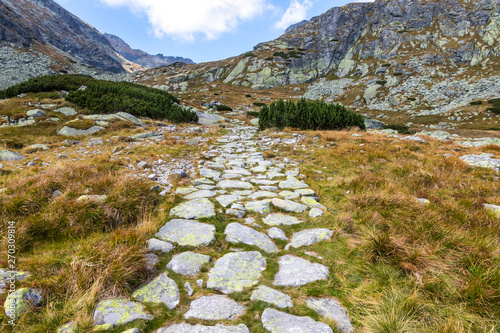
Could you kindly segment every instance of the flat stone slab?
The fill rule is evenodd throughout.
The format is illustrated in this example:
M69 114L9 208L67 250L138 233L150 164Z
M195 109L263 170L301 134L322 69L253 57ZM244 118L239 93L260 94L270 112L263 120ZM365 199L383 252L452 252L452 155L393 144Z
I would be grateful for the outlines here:
M274 289L270 288L266 286L259 286L252 294L250 298L253 301L261 301L269 303L274 305L279 308L293 307L291 297Z
M201 198L209 198L215 196L217 193L213 191L209 190L201 190L189 194L184 197L184 199L189 200L191 200Z
M160 303L164 303L169 309L173 309L179 304L180 298L179 293L179 289L175 281L169 278L165 272L147 284L142 287L138 289L132 294L132 298L136 299L136 300L141 302Z
M269 191L257 191L249 196L249 198L253 200L257 200L263 198L273 198L278 196L277 194Z
M303 230L293 234L291 241L285 248L286 251L291 247L296 248L304 246L308 246L325 240L329 240L333 234L333 231L327 229L320 228L316 229L311 229Z
M283 181L280 182L278 186L282 189L299 189L308 188L309 186L304 182L294 177L290 176L287 180Z
M191 220L186 220L176 219L168 222L162 227L156 235L156 237L169 242L175 243L181 246L195 246L193 247L207 246L215 242L215 226L208 224L201 223Z
M81 136L88 135L96 133L105 129L105 128L98 126L93 126L90 128L85 130L75 129L68 126L64 126L64 127L57 131L57 134L65 136Z
M269 229L268 232L269 237L273 239L288 240L288 239L284 232L280 229L276 227L273 227Z
M129 301L125 299L119 298L117 299L110 299L101 301L97 306L94 312L93 321L96 330L108 330L118 325L123 325L138 319L148 320L152 320L153 316L146 311L145 306L137 302Z
M227 226L225 231L226 237L226 241L233 243L242 243L255 246L268 253L277 253L278 249L269 237L265 234L257 231L249 227L242 225L238 223L232 223Z
M235 202L241 199L241 196L228 194L229 195L223 195L216 197L216 200L224 207L226 207Z
M317 195L315 191L311 189L307 188L305 189L299 189L294 191L294 193L296 193L300 195L301 196L317 197Z
M176 216L181 218L188 219L208 218L215 217L215 212L214 205L206 198L197 198L183 203L177 206L170 210L170 216Z
M216 178L220 177L221 174L222 173L211 169L205 168L203 168L199 170L199 172L201 177L210 178Z
M324 211L318 208L311 208L309 212L309 217L316 218L322 216L324 213Z
M483 204L484 208L491 211L496 217L500 218L500 206L488 204L484 203L486 204Z
M308 317L300 317L291 315L271 308L264 309L262 316L262 322L265 328L272 333L333 333L332 329L328 325L316 321Z
M300 194L298 193L287 190L284 190L277 194L281 197L288 200L296 199L300 197Z
M244 288L256 285L260 279L261 273L266 268L267 264L265 258L258 252L253 251L247 252L230 253L225 255L217 261L209 273L209 278L207 284L207 288L218 290L226 294L233 292L238 292L243 290Z
M171 269L175 272L182 275L187 276L193 276L199 273L203 265L210 262L211 259L210 256L196 253L192 252L184 252L174 256L171 261L167 264L167 268Z
M174 245L168 242L153 238L148 240L148 250L151 251L160 251L166 253L168 253L172 251L175 247Z
M309 196L302 196L301 198L301 202L311 208L317 208L321 209L325 211L327 210L325 206L321 204L313 198Z
M64 114L66 116L76 116L78 114L75 110L74 108L66 107L60 107L62 108L55 109L54 112L56 112Z
M244 189L242 190L248 189L252 189L255 187L250 183L237 180L223 180L217 183L217 187L223 189Z
M20 161L26 158L23 156L15 152L14 152L7 150L0 150L0 161Z
M242 324L235 326L228 326L219 324L215 326L192 325L185 323L179 324L174 324L168 327L161 328L156 331L156 333L250 333L250 331L246 325Z
M322 316L334 320L337 324L337 329L341 332L351 333L354 332L354 328L352 325L346 310L339 302L333 299L329 298L309 298L305 300L307 306L315 311Z
M460 157L460 160L472 166L492 169L498 171L500 171L500 159L495 159L493 154L490 154L484 153L479 155L475 154L467 155Z
M290 255L285 255L279 259L279 270L275 277L273 284L283 286L300 286L319 280L325 280L329 274L329 270L326 266L319 264L310 262L304 259Z
M264 223L271 226L292 225L298 224L304 222L293 216L286 215L277 213L279 214L271 214L267 216L267 217L263 219Z
M294 202L290 200L285 200L277 198L275 198L271 200L271 202L275 207L284 211L296 213L301 213L307 210L307 206Z
M245 209L249 212L253 212L261 214L267 214L271 212L271 200L267 199L264 200L247 202L245 205Z
M191 302L189 311L184 314L185 319L193 318L207 320L234 320L245 312L246 308L224 295L215 295L211 296L203 296Z

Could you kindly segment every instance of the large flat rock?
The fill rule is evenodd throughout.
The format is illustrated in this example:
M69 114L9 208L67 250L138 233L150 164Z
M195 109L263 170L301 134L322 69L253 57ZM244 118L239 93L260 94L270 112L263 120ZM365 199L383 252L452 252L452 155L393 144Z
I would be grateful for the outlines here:
M105 129L105 128L98 126L93 126L90 128L85 130L75 129L68 126L64 126L64 127L57 131L57 134L65 136L81 136L93 134L101 131Z
M215 242L215 228L213 225L201 223L196 221L190 220L175 219L168 222L162 227L156 235L159 239L178 244L181 246L195 246L193 247L207 246Z
M223 189L244 189L242 190L248 189L252 189L255 187L250 183L237 180L223 180L217 183L217 187Z
M304 222L295 217L283 214L270 214L265 218L263 219L264 223L270 226L292 225L298 224Z
M297 213L301 213L307 210L307 206L300 204L290 200L285 200L277 198L273 198L271 202L272 202L273 206L284 211L288 212Z
M337 301L333 299L329 298L307 298L306 301L306 305L315 311L322 316L334 320L337 324L337 329L341 332L351 333L354 332L354 328L351 323L349 317L345 308Z
M199 273L203 265L210 262L210 256L196 253L187 251L174 256L171 261L167 264L167 268L171 269L178 274L186 276L193 276Z
M319 264L310 262L304 259L290 255L285 255L279 259L279 270L275 277L273 284L283 286L301 286L319 280L325 280L329 274L329 270L326 266Z
M289 176L287 180L283 181L280 182L278 186L282 189L299 189L308 188L309 186L304 182L292 176Z
M271 308L264 309L262 316L262 323L267 330L273 333L333 333L332 329L328 325L316 321L308 317L300 317L291 315Z
M271 212L271 200L269 199L264 199L266 200L255 201L251 201L246 203L245 206L246 211L251 212L253 212L261 214L267 214Z
M197 198L183 203L177 206L170 210L170 216L174 216L179 217L185 219L191 219L208 218L215 217L215 212L214 205L206 198Z
M117 299L110 299L101 301L97 306L94 312L93 321L96 330L108 330L118 325L123 325L138 319L148 320L152 320L153 316L147 312L145 306L139 303L126 300L126 299L119 298Z
M260 278L262 270L265 270L267 264L265 258L258 252L253 251L249 252L244 252L230 253L225 255L217 261L209 273L209 278L207 284L208 288L220 291L227 294L229 293L242 291L245 288L253 286L257 284Z
M292 238L289 244L285 248L287 251L291 247L296 248L304 246L308 246L313 244L319 242L330 239L333 234L332 230L321 228L316 229L311 229L303 230L293 234Z
M189 310L183 315L187 319L192 318L206 320L234 320L245 312L246 308L224 295L215 295L211 296L203 296L191 302Z
M132 294L132 298L133 298L141 302L162 303L166 305L169 309L173 309L179 304L180 298L179 293L179 289L175 281L169 278L165 272L147 284L142 287L138 289Z
M14 152L7 150L0 150L0 161L20 161L24 159L25 159L25 157L15 152Z
M293 307L291 297L274 289L270 288L266 286L259 286L252 294L250 299L253 301L261 301L269 303L274 305L279 308Z
M170 326L161 328L156 331L158 333L250 333L250 331L246 325L242 324L235 326L228 326L219 324L215 326L192 325L185 323L179 324L174 324Z
M226 241L233 243L242 243L259 247L259 248L268 253L274 253L278 252L278 248L266 234L259 232L249 227L242 225L238 223L232 223L227 226L225 231L226 237Z

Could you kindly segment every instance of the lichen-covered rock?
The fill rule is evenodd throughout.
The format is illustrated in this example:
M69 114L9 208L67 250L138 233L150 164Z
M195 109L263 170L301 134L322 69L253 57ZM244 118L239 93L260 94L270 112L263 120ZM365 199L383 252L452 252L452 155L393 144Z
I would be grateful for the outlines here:
M296 248L311 245L315 243L330 239L333 234L333 231L326 229L319 228L317 229L312 229L304 230L294 233L292 237L291 241L285 248L287 251L291 247Z
M168 242L153 238L148 240L148 250L151 251L160 251L166 253L168 253L172 251L175 247L174 245Z
M55 109L54 112L56 112L64 114L66 116L76 116L78 114L75 110L74 108L66 107L60 107L62 108Z
M293 307L291 297L274 289L270 288L266 286L259 286L252 294L250 298L253 301L261 301L273 304L278 308L282 308Z
M33 109L35 110L31 110L27 111L27 116L30 117L36 118L41 117L43 117L47 115L43 110L37 109Z
M267 214L271 212L271 200L267 199L266 200L256 201L247 202L245 205L245 209L249 212L255 212L261 214Z
M308 317L300 317L291 315L271 308L264 309L262 316L262 322L265 328L272 333L333 333L332 329L328 325L316 321Z
M189 276L193 276L197 274L201 271L202 266L210 262L210 256L187 251L174 256L171 261L167 264L167 268L171 269L178 274Z
M217 261L209 273L209 278L207 284L208 288L220 291L227 294L233 292L237 292L241 291L245 288L250 287L257 284L263 270L265 270L267 264L265 258L258 252L253 251L247 252L230 253L225 255Z
M274 253L278 252L278 248L266 234L259 232L249 227L242 225L238 223L232 223L227 226L225 231L226 237L226 241L233 243L244 243L244 244L256 246L264 251L268 253Z
M118 325L123 325L138 319L148 320L152 320L153 316L146 311L144 305L121 298L111 299L101 301L97 306L94 312L93 321L96 330L108 330Z
M91 201L95 202L104 203L107 199L107 195L81 195L77 200L78 202L85 201Z
M205 168L203 168L199 170L199 172L201 177L210 178L219 178L221 174L222 173L211 169Z
M177 206L170 210L170 216L175 216L186 219L210 218L215 217L215 213L214 206L208 199L204 198L198 198L181 204Z
M355 331L354 330L346 310L339 302L333 299L327 298L307 298L306 301L307 306L315 311L322 316L334 320L337 324L337 329L341 332L351 333Z
M495 159L493 154L490 154L484 153L479 155L475 154L467 155L460 157L460 161L461 160L468 164L472 166L487 168L492 169L498 171L500 171L500 159Z
M308 188L309 186L304 182L292 176L289 176L287 180L283 181L280 182L278 186L282 189L297 189Z
M64 126L64 127L57 131L57 134L65 136L81 136L88 135L96 133L105 129L105 128L98 126L93 126L90 128L85 130L75 129L68 126Z
M7 150L0 150L0 161L20 161L24 159L25 159L25 157L17 153Z
M301 198L301 202L311 208L318 208L326 211L327 210L325 206L321 204L313 198L309 196L302 196Z
M211 296L203 296L191 302L189 310L184 315L185 319L193 318L207 320L234 320L245 312L246 308L224 295L215 295Z
M195 246L193 247L207 246L215 242L215 228L213 225L201 223L191 220L186 220L176 219L168 222L162 227L156 235L157 238L170 242L175 243L181 246Z
M217 187L223 189L253 189L253 185L251 184L252 183L235 180L223 180L217 183Z
M189 194L184 197L184 199L189 200L201 198L207 198L215 196L217 193L213 191L207 190L201 190Z
M7 298L4 304L4 309L7 317L12 318L18 318L23 314L36 307L40 306L43 300L40 290L25 288L21 288L10 294Z
M294 202L290 200L285 200L277 198L271 199L271 203L277 208L287 212L300 213L301 213L307 210L307 206Z
M56 332L57 333L76 333L77 331L77 326L76 322L72 321L69 322L61 326Z
M175 281L169 278L165 272L147 284L140 288L135 291L132 295L133 298L141 302L163 303L170 309L175 308L178 304L180 299L179 296L179 289Z
M329 270L326 266L319 264L310 262L304 259L290 255L285 255L279 259L279 270L275 277L273 284L275 285L288 286L300 286L319 280L325 280L329 274Z
M500 206L488 204L484 204L484 208L491 211L496 217L500 218Z
M226 207L235 202L241 199L241 196L228 194L229 195L223 195L216 197L216 200L224 207Z
M316 218L322 216L324 213L324 211L318 208L312 208L309 212L309 217L314 218Z
M235 326L228 326L219 324L215 326L192 325L185 323L179 324L174 324L170 326L158 329L156 333L250 333L250 331L246 325L242 324Z
M273 198L278 196L277 194L269 191L257 191L249 196L249 198L253 200L257 200L263 198Z
M265 224L272 226L291 225L298 224L304 222L297 218L292 216L281 214L271 214L264 218L263 220Z
M288 240L288 239L284 232L280 229L276 227L273 227L268 230L268 234L271 239L273 239Z
M285 199L290 200L296 199L300 197L300 194L288 190L284 190L277 194L281 197Z

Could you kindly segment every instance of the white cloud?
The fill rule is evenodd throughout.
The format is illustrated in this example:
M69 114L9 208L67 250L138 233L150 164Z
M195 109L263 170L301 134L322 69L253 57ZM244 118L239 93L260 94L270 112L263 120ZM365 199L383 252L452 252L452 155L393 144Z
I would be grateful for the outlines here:
M129 6L133 11L146 14L152 27L155 36L160 37L167 35L181 39L190 40L194 40L196 36L203 35L209 39L216 39L223 33L233 30L242 21L249 20L262 13L266 10L273 7L266 0L99 0L110 6Z
M305 0L301 1L297 0L292 0L290 5L286 11L283 15L280 21L276 22L275 27L279 29L284 29L288 28L291 24L297 23L307 18L307 11L311 8L313 4L311 0Z

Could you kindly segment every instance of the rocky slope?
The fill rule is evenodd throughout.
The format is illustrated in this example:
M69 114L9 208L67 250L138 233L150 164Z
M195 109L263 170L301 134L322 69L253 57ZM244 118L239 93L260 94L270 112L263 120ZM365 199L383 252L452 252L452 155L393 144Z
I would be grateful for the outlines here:
M189 64L195 64L191 59L179 57L169 56L165 56L162 54L152 55L148 53L138 49L133 49L125 42L121 38L114 35L105 33L104 35L109 42L110 42L112 46L121 56L130 61L145 67L146 68L151 68L170 65L176 62L188 63Z
M500 32L500 9L496 0L446 1L378 0L372 3L354 3L341 7L336 7L319 16L291 27L278 39L255 46L252 52L217 62L194 65L174 66L150 73L158 82L165 81L164 88L171 89L183 81L194 86L199 83L221 82L225 84L259 89L272 88L285 85L297 85L315 83L306 96L310 98L323 98L340 101L348 105L386 111L406 109L416 114L434 114L453 111L475 99L483 99L500 93L500 87L498 83L500 46L497 40Z

